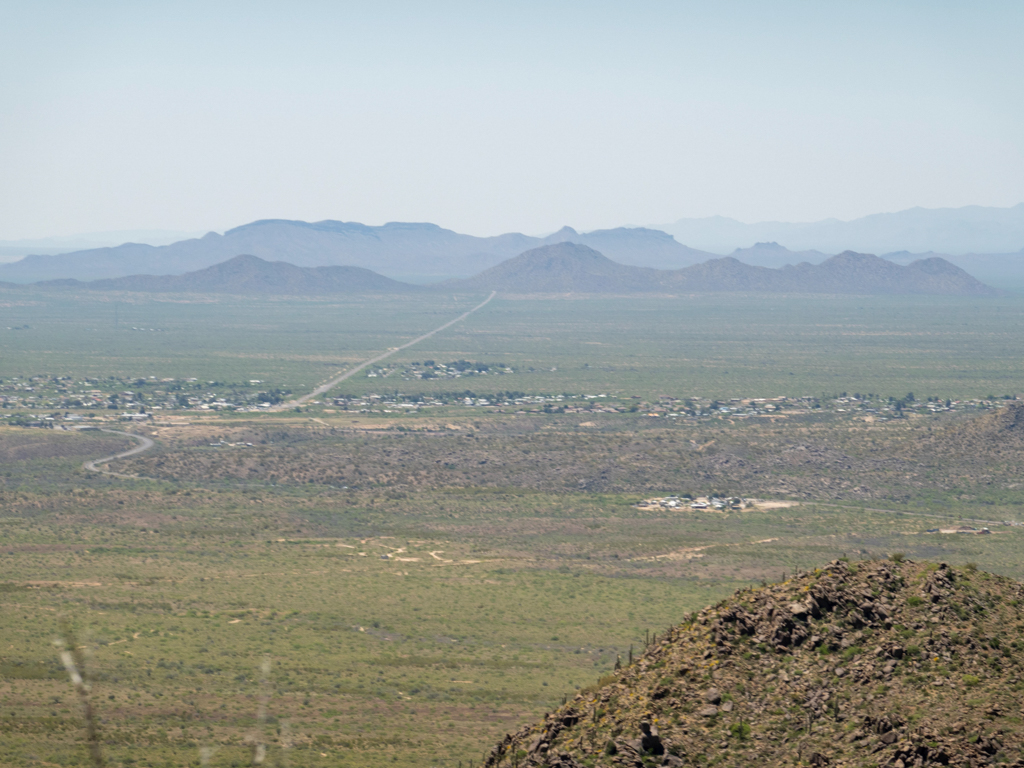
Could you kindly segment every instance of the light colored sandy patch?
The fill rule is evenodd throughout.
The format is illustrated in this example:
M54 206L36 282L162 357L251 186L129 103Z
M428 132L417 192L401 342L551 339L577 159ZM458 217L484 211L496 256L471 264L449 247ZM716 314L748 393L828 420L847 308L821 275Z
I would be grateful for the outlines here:
M748 545L746 542L735 543L715 544L689 548L685 548L661 555L644 558L637 558L637 560L646 561L658 561L663 560L682 561L702 558L706 556L702 551L717 547L735 547ZM769 538L748 543L755 544L768 543L778 541L778 538Z
M228 622L228 624L234 624L241 623L242 621L242 619L235 619L233 620Z
M449 560L445 560L434 564L434 567L458 566L467 565L478 564L484 561L476 560L455 561Z
M100 587L104 586L101 582L80 582L74 581L70 582L54 581L26 581L25 584L30 587L70 587L75 588L96 587Z
M338 542L340 543L336 543L335 547L343 547L352 549L356 549L357 548L353 545L349 545L345 544Z
M439 556L439 555L444 553L443 549L429 552L430 556L439 561L446 562L452 562L452 560L445 559Z
M580 424L578 425L581 427L597 427L596 423L591 421L587 421Z
M420 562L422 558L414 557L395 557L394 560L401 562Z
M108 643L108 646L127 642L129 638L124 638L119 640ZM139 632L135 632L130 639L138 639L141 633Z
M784 501L756 500L752 503L758 508L767 510L770 509L781 509L793 507L799 505L799 502L793 501Z
M704 546L691 548L685 548L661 555L658 555L647 559L656 561L661 560L670 560L674 561L696 559L706 556L700 552L710 548L715 545Z
M964 527L959 527L957 528L946 528L940 529L939 533L943 534L964 535L976 535L980 534L985 535L991 534L990 530L986 528L980 529L975 529Z

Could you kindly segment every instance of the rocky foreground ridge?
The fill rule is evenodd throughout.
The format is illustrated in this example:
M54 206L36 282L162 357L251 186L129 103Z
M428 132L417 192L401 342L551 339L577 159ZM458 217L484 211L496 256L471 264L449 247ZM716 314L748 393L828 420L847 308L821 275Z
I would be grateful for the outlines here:
M671 766L935 766L1024 766L1024 744L1022 662L1024 658L1024 585L971 568L957 569L945 564L908 562L897 556L892 561L835 562L777 585L739 591L730 599L700 612L650 642L641 656L538 722L508 736L489 753L486 768L542 766L572 768Z

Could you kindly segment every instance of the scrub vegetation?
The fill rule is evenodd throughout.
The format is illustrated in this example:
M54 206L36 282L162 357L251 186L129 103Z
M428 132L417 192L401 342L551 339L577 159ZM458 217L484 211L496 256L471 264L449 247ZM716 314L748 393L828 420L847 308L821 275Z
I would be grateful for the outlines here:
M1011 299L967 300L956 314L934 299L715 297L494 302L472 319L346 382L319 403L272 413L204 407L230 396L208 382L228 382L256 408L260 392L301 393L338 371L436 326L480 298L327 301L121 295L116 329L111 297L39 295L7 304L0 334L4 386L17 380L0 435L0 763L18 765L90 765L78 696L51 641L73 632L82 649L100 743L108 764L121 766L248 765L265 748L269 766L479 766L497 743L640 657L651 636L739 590L786 579L844 557L856 561L897 552L899 562L935 560L1021 579L1024 528L1016 525L1024 498L1021 475L1021 304ZM82 462L122 451L134 442L120 435L72 428L81 425L134 431L155 438L156 448L110 466L129 479L84 471ZM718 495L747 498L742 509L638 506L647 497ZM103 407L50 400L92 378ZM129 425L120 417L142 409L151 417ZM756 739L739 724L732 740ZM961 525L978 533L942 534Z

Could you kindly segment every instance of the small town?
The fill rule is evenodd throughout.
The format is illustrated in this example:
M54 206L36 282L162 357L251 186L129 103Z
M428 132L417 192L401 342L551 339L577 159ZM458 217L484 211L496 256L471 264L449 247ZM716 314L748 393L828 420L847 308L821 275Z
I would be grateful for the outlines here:
M428 393L349 394L308 402L303 410L320 409L327 413L400 414L435 408L471 408L502 413L587 414L630 414L690 423L718 420L731 421L755 418L777 419L824 412L869 424L953 412L990 410L1020 399L1020 394L957 399L936 396L918 397L911 392L899 397L844 392L827 396L781 396L766 398L651 397L611 392L593 393L531 393L511 390L483 393L466 389ZM287 402L292 393L290 388L269 386L264 380L255 378L237 382L205 381L193 376L175 378L150 376L78 379L68 376L44 374L0 379L0 419L25 426L44 426L63 421L118 419L143 420L168 412L256 413ZM412 364L422 375L413 378L458 378L462 376L509 375L516 371L509 366L461 361L445 364L430 362ZM385 376L386 370L371 370L366 377Z

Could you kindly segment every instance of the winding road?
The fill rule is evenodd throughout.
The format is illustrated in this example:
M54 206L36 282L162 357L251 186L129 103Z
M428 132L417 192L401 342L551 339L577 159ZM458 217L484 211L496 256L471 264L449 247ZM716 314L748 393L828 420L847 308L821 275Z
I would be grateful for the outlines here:
M343 381L369 366L381 361L394 354L429 338L463 320L489 303L497 293L493 290L490 295L481 303L437 328L398 347L391 348L386 352L372 358L319 386L308 394L268 410L278 411L301 405L333 388ZM135 476L127 475L104 469L100 466L109 462L139 454L154 447L155 443L152 439L138 434L101 428L102 432L124 436L139 441L138 445L126 451L102 458L84 462L83 466L85 470L126 479L136 479Z
M121 474L103 469L97 466L111 461L136 455L154 447L155 443L152 439L141 435L116 430L100 429L99 431L131 438L140 442L137 446L128 450L108 457L87 461L82 465L85 470L122 478L137 479L133 476Z
M308 394L269 409L273 411L280 411L299 406L320 395L325 393L347 379L369 366L381 361L394 354L427 339L461 321L485 306L495 297L497 291L493 291L483 302L439 327L408 342L398 347L391 348L386 352L366 361L319 386Z

